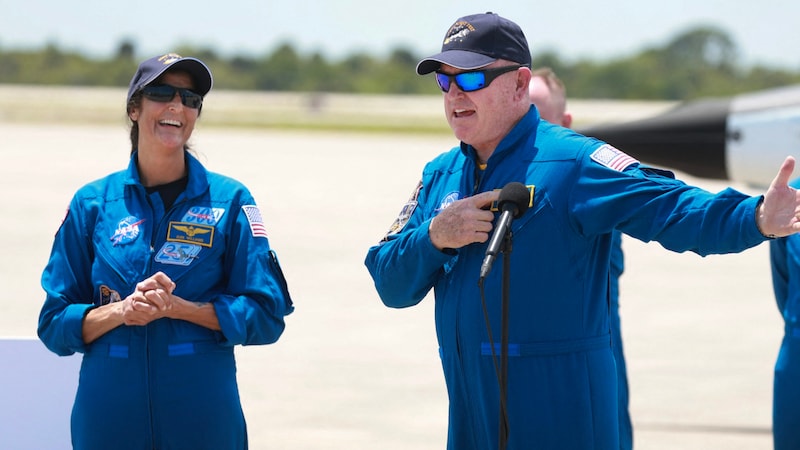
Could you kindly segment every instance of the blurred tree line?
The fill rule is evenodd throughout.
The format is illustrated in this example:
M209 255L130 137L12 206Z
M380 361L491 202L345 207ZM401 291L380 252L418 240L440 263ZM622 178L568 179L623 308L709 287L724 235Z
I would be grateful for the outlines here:
M563 78L572 98L609 99L684 100L700 97L726 96L800 82L800 72L759 66L745 68L739 63L737 46L723 29L703 25L684 32L662 46L647 48L632 56L606 61L581 60L569 62L550 50L534 55L533 67L550 66ZM184 46L174 50L180 54L198 57L210 66L214 74L216 89L381 94L438 94L438 90L431 76L419 77L414 70L420 56L405 48L395 48L386 57L378 58L362 53L353 54L339 61L328 61L320 52L302 56L289 42L262 56L235 55L224 58L212 49ZM0 48L0 83L11 84L97 86L126 87L141 57L137 57L134 42L122 41L113 57L100 60L89 58L78 53L63 51L53 43L38 51L16 51Z

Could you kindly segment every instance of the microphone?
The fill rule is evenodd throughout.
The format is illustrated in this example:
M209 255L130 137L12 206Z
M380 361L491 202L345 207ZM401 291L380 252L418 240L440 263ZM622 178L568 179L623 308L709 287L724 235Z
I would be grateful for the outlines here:
M530 193L527 187L523 184L519 182L511 182L502 188L498 200L498 209L502 212L489 243L480 271L480 279L485 278L491 270L493 262L500 250L504 238L506 234L510 229L512 220L521 216L525 213L529 206L530 200Z

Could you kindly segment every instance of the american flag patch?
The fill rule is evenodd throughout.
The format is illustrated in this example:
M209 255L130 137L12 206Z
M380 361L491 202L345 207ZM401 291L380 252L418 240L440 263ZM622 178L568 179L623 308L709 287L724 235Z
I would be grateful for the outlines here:
M242 207L242 208L247 218L253 237L262 237L267 238L268 236L265 228L260 210L257 205L246 205Z
M609 168L620 172L624 170L632 164L640 162L638 160L630 156L608 144L604 144L596 150L590 155L591 159Z

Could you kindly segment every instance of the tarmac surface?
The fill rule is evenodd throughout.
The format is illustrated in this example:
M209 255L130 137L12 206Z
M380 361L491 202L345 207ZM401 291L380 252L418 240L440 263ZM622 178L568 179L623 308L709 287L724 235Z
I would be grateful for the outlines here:
M252 449L333 449L432 450L446 447L447 400L434 331L432 297L413 308L396 311L382 306L363 263L367 249L382 237L417 183L424 163L455 144L453 137L401 135L204 129L201 120L192 144L207 168L244 181L262 207L272 246L278 253L296 306L282 338L275 345L237 348L240 385ZM669 252L656 243L645 244L625 237L626 270L621 280L621 315L629 375L636 448L648 450L675 449L770 449L772 369L783 332L772 292L766 244L736 255L702 257ZM34 336L43 294L38 282L57 228L74 191L83 184L126 166L130 146L126 127L0 123L0 182L3 219L0 223L0 246L6 256L0 260L0 337ZM715 192L728 184L678 176Z

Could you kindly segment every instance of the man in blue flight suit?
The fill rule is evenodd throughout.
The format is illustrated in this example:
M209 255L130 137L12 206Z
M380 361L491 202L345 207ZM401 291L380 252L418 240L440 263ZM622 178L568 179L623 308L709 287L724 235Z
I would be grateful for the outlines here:
M512 449L619 449L616 372L609 331L609 270L614 229L646 242L654 240L673 251L692 251L701 255L742 251L775 236L789 235L800 230L798 192L788 187L795 160L788 157L765 196L750 197L730 189L713 194L642 166L635 159L605 143L541 120L528 95L531 57L526 38L517 24L491 13L460 17L446 32L441 52L419 62L417 72L421 75L433 72L443 93L446 119L461 145L437 157L423 168L422 180L385 237L368 251L365 263L386 306L400 308L415 305L434 289L437 338L450 402L448 448L462 450L498 448L498 441ZM498 267L479 284L479 276L496 215L492 208L501 188L514 181L530 188L530 207L512 223L513 246L509 267ZM502 273L510 270L507 385L507 442L499 432L501 388L493 358L497 344L490 341L488 329L500 330Z
M800 377L800 235L796 234L785 238L770 241L770 256L772 277L775 299L784 323L784 334L774 369L772 425L774 450L790 450L800 448L800 386L797 381ZM800 188L800 179L795 179L791 185Z

